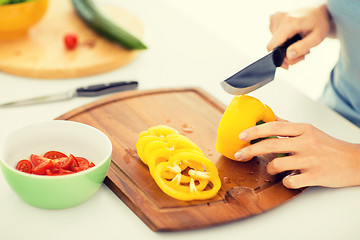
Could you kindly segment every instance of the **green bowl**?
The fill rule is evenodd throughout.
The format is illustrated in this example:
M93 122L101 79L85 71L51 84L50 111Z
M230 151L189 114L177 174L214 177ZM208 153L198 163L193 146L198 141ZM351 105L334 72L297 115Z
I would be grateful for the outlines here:
M111 161L112 149L112 145L109 139L104 133L97 129L88 125L72 121L56 120L50 120L52 121L40 122L23 127L10 134L0 146L0 163L3 174L9 185L19 197L29 204L40 208L51 209L62 209L72 207L80 204L86 201L90 198L97 192L106 176ZM31 154L41 155L50 150L60 151L66 154L71 154L78 157L85 157L90 161L95 163L95 167L74 174L58 176L43 176L24 173L15 169L17 162L23 159L29 159Z

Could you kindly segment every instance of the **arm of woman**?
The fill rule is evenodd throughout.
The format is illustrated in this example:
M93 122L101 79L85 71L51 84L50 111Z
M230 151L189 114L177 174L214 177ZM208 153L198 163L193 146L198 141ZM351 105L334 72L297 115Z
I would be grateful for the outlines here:
M293 36L298 33L302 36L303 39L291 45L287 50L286 57L282 66L283 68L288 69L289 65L292 65L304 59L307 54L309 53L311 48L321 43L324 39L326 37L334 34L335 30L333 21L326 4L321 5L316 7L303 9L293 12L277 12L270 17L270 30L273 35L267 47L269 51L280 45Z
M286 176L283 180L283 184L287 187L293 189L309 186L340 187L344 187L360 185L360 144L349 143L335 138L308 124L293 123L285 121L275 121L252 127L243 131L239 136L241 140L247 141L270 136L281 136L278 138L270 138L244 148L238 151L235 156L238 161L260 155L272 153L290 153L288 156L276 158L270 162L267 167L268 173L273 175L282 172L292 170L299 170L299 174Z

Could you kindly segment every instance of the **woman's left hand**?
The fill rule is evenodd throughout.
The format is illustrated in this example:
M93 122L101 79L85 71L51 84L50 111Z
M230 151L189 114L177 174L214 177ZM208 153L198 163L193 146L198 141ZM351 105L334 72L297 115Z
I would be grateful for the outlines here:
M295 189L308 186L343 187L360 185L360 144L355 144L347 142L334 138L309 124L293 123L282 120L271 122L249 128L243 131L239 136L241 140L246 141L273 136L279 136L279 138L269 138L241 149L235 154L236 160L241 161L256 156L273 153L289 153L289 156L275 158L268 164L267 169L268 173L274 175L281 172L292 170L300 170L299 174L286 176L283 180L283 183L286 187Z

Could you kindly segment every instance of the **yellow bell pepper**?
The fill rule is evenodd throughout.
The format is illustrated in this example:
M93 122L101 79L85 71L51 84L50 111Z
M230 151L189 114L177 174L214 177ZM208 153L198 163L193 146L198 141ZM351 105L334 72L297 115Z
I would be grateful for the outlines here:
M173 134L177 135L178 133L176 130L168 126L164 125L157 125L159 126L154 126L149 128L148 130L140 132L139 135L139 139L136 145L137 152L141 160L146 164L147 164L146 160L145 147L150 143L154 141L164 142L164 140L168 135L172 135Z
M158 148L151 152L151 153L147 162L151 174L157 165L162 162L166 162L174 155L181 152L195 153L204 156L203 153L197 150L189 148L184 148L176 150L171 150L167 148ZM182 170L184 170L183 167Z
M139 136L140 138L146 135L152 135L157 137L162 138L166 137L167 135L174 134L178 134L178 132L174 129L168 126L164 125L159 125L151 127L148 130L140 132Z
M239 138L239 134L244 130L251 127L256 125L260 121L266 122L275 121L276 119L275 115L271 108L264 104L259 100L253 97L245 95L239 95L234 97L228 106L223 115L218 128L216 144L216 149L219 153L228 158L235 160L234 154L240 149L249 145L250 145L250 141L241 141Z
M145 155L144 150L145 152L145 147L151 142L155 141L159 141L160 140L159 137L152 135L144 135L143 137L139 138L139 139L136 144L136 148L139 158L146 164L148 163L145 160Z
M157 165L153 173L154 179L163 192L176 199L185 201L209 199L215 196L221 187L221 183L216 166L204 156L197 153L185 152L181 152L172 156L168 162L163 162Z
M139 139L136 145L137 152L141 160L148 165L150 173L162 190L167 194L177 199L186 201L190 200L211 198L217 193L221 186L221 184L216 167L210 160L205 157L201 150L196 144L186 137L177 133L177 131L164 125L150 127L147 131L142 131L139 135Z
M137 152L141 160L146 164L148 164L147 160L152 152L156 149L161 148L167 148L173 151L184 148L189 148L197 150L201 152L201 150L196 144L186 137L177 133L177 131L167 126L163 125L158 125L160 126L155 126L151 127L146 131L142 131L139 135L139 139L136 145Z

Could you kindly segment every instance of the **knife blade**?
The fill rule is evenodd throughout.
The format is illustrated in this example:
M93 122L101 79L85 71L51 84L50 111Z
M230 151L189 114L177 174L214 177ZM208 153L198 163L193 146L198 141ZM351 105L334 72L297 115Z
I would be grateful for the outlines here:
M51 95L48 95L31 98L8 102L6 103L0 104L0 108L20 106L36 104L59 101L68 100L77 97L92 97L99 96L107 94L112 93L129 90L136 89L138 85L138 81L119 81L121 82L116 82L101 84L92 85L84 87L80 87L69 91Z
M261 87L270 82L274 79L276 68L281 66L286 56L286 51L289 46L294 43L302 39L301 34L296 34L280 46L276 47L275 49L265 56L246 67L233 75L227 79L221 82L222 88L227 92L233 95L237 95L246 94L255 90Z

